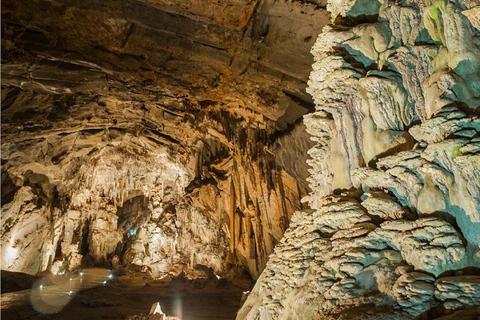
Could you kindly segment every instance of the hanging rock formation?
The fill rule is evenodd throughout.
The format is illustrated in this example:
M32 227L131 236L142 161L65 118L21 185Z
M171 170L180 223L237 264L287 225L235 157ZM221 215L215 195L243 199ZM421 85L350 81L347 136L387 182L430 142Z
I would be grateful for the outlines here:
M309 200L312 210L295 213L288 229L239 313L237 319L414 319L418 317L445 319L477 319L480 293L477 287L480 280L480 128L480 31L478 23L479 2L466 0L374 1L351 1L329 0L327 8L332 14L332 24L324 28L312 50L315 58L308 89L315 101L317 111L306 116L304 122L316 145L309 151L311 168Z
M245 270L255 279L263 269L268 257L288 226L292 212L306 208L299 200L308 194L306 152L311 146L300 117L314 108L305 90L312 59L309 51L327 17L320 1L189 1L189 5L178 1L69 1L31 0L2 2L2 215L1 219L2 269L36 274L46 270L58 273L75 270L83 265L100 265L146 272L154 277L184 272L190 276L203 276L210 271L233 276Z

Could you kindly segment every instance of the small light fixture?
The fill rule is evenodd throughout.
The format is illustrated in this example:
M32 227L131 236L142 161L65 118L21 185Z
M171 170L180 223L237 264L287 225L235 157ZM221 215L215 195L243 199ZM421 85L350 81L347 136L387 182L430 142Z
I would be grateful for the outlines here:
M128 232L131 237L135 237L137 233L137 229L138 228L134 227L133 228L128 231Z

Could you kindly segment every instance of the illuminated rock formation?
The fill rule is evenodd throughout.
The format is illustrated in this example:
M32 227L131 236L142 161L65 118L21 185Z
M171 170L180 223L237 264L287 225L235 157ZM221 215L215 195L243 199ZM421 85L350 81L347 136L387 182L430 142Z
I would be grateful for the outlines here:
M233 280L247 272L258 281L238 314L237 319L413 319L417 317L449 319L476 319L480 302L480 29L478 0L283 0L174 1L166 0L96 1L50 0L2 1L2 173L1 268L35 275L47 270L59 274L89 265L143 273L155 277L178 275L209 279L218 274Z
M455 310L478 305L479 291L475 289L480 277L480 157L479 148L480 66L479 31L477 21L478 3L470 1L379 1L378 5L366 6L364 1L345 1L331 0L327 6L332 12L332 25L324 28L312 50L315 58L308 89L316 104L316 112L306 116L304 121L315 145L309 152L311 169L309 201L313 210L295 213L290 226L237 317L243 319L412 319L436 308L428 319L441 315L447 309L466 319L475 319L479 309Z
M313 58L309 51L327 18L325 11L315 2L291 1L279 4L274 1L208 1L190 1L188 6L179 1L89 1L85 2L32 0L2 2L2 259L2 269L36 274L45 270L55 272L72 271L83 265L109 266L146 272L154 277L184 272L194 277L203 275L202 268L211 268L217 273L233 276L246 270L255 279L263 269L268 256L282 236L294 211L306 208L299 200L308 194L306 152L311 146L300 117L314 108L305 88Z

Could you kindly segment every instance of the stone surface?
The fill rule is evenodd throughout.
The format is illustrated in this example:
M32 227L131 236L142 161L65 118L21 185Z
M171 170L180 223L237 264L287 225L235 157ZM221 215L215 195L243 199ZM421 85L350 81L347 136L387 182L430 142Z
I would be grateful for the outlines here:
M159 278L180 275L206 281L226 277L233 282L246 272L258 280L239 312L236 319L451 319L474 319L478 315L480 248L480 58L478 0L401 0L255 1L245 0L179 2L167 0L87 1L28 0L2 2L2 177L1 255L2 269L37 274L46 270L58 275L86 266L107 266L119 272L137 272ZM25 293L12 293L8 301L25 300ZM98 298L84 305L106 305Z
M123 320L129 318L138 319L142 316L148 319L148 314L153 301L159 301L162 306L162 310L168 315L167 319L195 320L220 318L225 320L234 318L239 305L242 292L246 290L245 286L239 287L231 284L224 279L201 279L189 280L182 276L173 278L169 276L165 278L155 280L142 274L130 274L126 275L119 275L108 281L106 285L101 284L87 290L82 289L69 296L61 290L62 282L69 281L68 275L60 276L44 275L43 280L44 285L42 293L50 292L56 303L64 300L64 296L69 297L70 302L64 309L57 313L43 314L32 306L32 294L38 294L38 290L31 289L8 293L2 293L1 319L13 319L66 320L74 318L79 320L98 319ZM43 295L43 302L47 301L48 295ZM158 319L157 315L152 315L150 319ZM82 269L88 274L92 270ZM45 281L50 278L51 282Z
M315 145L309 152L311 194L306 198L313 210L297 212L250 295L239 312L237 319L394 319L442 318L441 313L456 312L467 319L474 319L479 311L471 307L478 305L476 288L480 262L479 187L480 183L478 138L479 76L480 55L476 25L476 1L379 1L377 5L365 6L363 1L330 0L327 7L332 13L332 24L324 28L312 50L315 58L308 89L315 103L316 111L306 116L304 122Z
M299 200L308 193L306 157L311 144L301 121L301 116L314 108L305 88L313 58L309 52L322 25L328 21L324 3L313 1L191 1L187 4L176 1L89 1L85 2L32 0L23 2L2 1L2 161L2 269L38 274L43 271L62 272L89 265L99 265L144 272L154 277L184 272L193 277L204 276L197 266L211 268L217 273L231 278L246 270L255 279L263 269L268 256L282 236L294 211L306 208Z
M480 276L458 276L456 277L447 277L439 279L436 284L435 297L443 302L444 307L448 309L455 309L470 305L475 306L480 305Z

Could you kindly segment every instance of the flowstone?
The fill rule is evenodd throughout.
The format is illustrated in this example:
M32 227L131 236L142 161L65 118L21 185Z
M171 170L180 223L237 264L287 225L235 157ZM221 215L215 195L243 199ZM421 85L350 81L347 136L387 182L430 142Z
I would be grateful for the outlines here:
M474 319L479 311L471 306L479 306L478 269L480 262L480 194L479 101L480 49L474 44L478 39L478 5L471 1L381 1L378 7L365 7L364 15L359 15L360 1L329 0L333 24L324 28L312 50L315 59L308 89L316 104L316 111L303 119L315 145L310 151L311 176L309 180L312 191L307 200L315 211L295 213L290 227L270 258L266 268L236 319L300 319L300 315L309 319L414 319L436 308L440 320L441 310L459 311L467 319Z

